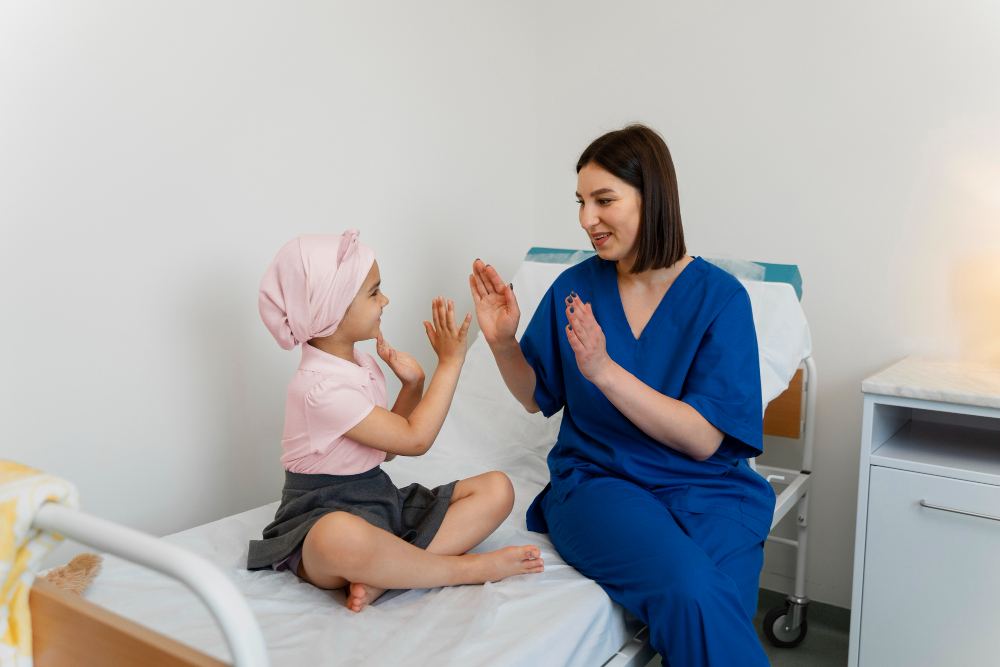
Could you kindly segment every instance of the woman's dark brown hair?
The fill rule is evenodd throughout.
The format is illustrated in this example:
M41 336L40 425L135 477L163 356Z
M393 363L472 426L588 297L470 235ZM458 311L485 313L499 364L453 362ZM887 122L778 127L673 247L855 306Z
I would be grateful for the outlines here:
M631 269L632 273L671 266L686 255L686 250L681 219L677 181L669 149L659 134L644 125L635 124L600 136L587 147L578 160L576 168L577 173L588 164L593 163L637 189L641 196L641 217L638 236L636 261Z

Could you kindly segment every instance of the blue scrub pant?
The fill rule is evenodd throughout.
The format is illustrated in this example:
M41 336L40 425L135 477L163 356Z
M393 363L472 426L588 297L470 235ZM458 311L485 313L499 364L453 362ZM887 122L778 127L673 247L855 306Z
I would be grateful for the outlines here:
M668 508L651 492L630 482L613 477L590 478L573 487L561 503L548 494L541 504L553 543L562 557L584 575L598 583L610 597L650 627L650 642L669 667L732 666L749 667L769 664L752 624L757 602L759 576L763 561L763 540L738 522L718 515L691 513Z

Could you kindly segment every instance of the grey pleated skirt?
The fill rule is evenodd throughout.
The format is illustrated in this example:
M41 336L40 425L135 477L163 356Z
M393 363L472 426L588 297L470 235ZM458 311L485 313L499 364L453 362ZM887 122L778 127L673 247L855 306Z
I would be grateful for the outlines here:
M309 530L322 516L335 511L344 511L364 519L373 525L383 529L420 548L426 548L436 534L448 509L456 481L431 489L415 483L399 490L379 466L363 473L352 475L302 474L286 471L281 500L274 519L263 531L263 539L250 541L247 563L248 570L271 568L284 570L291 559L298 563L303 542Z

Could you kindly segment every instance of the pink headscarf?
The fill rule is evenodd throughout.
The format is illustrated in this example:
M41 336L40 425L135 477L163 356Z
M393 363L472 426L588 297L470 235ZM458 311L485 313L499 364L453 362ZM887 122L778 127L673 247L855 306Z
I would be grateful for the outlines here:
M374 252L358 240L359 230L351 229L339 235L305 235L292 240L280 249L262 278L259 296L259 311L264 323L280 346L288 350L313 338L329 336L336 330L368 274L375 259Z

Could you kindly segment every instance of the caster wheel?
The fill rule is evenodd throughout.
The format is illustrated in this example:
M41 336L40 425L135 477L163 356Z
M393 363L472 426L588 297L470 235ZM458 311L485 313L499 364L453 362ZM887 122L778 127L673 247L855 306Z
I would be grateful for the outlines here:
M785 622L790 608L786 605L769 610L763 621L762 627L764 635L773 646L780 648L791 648L799 645L806 636L808 626L804 608L800 626L790 631L785 629Z

